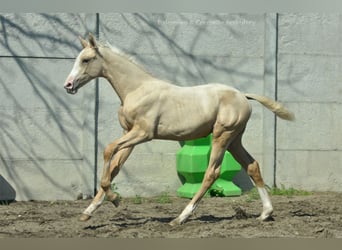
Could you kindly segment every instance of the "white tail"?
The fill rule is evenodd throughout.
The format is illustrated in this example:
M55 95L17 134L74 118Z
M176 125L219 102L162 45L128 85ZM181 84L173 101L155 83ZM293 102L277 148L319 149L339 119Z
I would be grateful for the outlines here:
M274 113L280 118L285 120L289 120L291 121L295 119L294 114L285 108L282 104L271 99L267 97L254 94L245 94L245 95L248 99L252 99L257 101L263 105Z

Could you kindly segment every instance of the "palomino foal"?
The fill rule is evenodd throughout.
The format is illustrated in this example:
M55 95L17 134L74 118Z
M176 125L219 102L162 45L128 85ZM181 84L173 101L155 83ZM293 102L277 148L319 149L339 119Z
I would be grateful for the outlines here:
M263 207L260 219L265 220L271 216L273 208L260 173L258 162L246 151L241 142L241 138L251 113L250 99L258 101L282 119L293 120L293 115L280 104L266 97L250 94L244 94L233 88L220 84L210 84L191 87L179 87L154 77L118 50L99 44L91 33L88 40L80 39L83 49L78 56L71 72L67 78L64 87L69 94L76 94L79 89L92 79L99 77L103 77L107 79L121 100L121 106L118 112L119 121L124 131L123 136L108 145L104 151L104 166L100 189L89 206L85 210L80 218L83 222L88 220L96 209L101 205L105 197L115 205L118 206L118 196L110 189L110 184L132 151L135 145L155 139L162 139L183 141L204 137L212 133L212 148L209 164L200 189L177 218L170 222L171 225L183 223L191 214L209 188L219 176L221 164L227 149L246 171L255 184L259 192Z

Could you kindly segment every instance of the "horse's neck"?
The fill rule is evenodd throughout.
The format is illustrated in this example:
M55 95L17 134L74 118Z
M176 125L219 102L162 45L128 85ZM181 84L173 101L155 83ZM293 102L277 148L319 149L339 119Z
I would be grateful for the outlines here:
M117 54L108 48L104 55L105 63L104 67L105 69L104 76L110 83L116 92L123 103L126 97L130 92L134 91L140 87L144 81L154 78L152 76L135 63L133 62L124 55Z

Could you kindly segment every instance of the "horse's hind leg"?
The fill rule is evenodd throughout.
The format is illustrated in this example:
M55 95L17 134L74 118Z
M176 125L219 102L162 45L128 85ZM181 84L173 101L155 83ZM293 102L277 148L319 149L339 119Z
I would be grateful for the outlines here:
M261 175L259 165L257 161L246 151L242 145L241 141L242 133L229 145L228 150L233 156L240 164L246 171L255 184L261 198L263 206L263 210L261 214L258 219L262 220L266 220L272 215L273 209L267 190L265 189L265 185Z
M234 136L234 131L226 131L216 137L214 132L213 135L212 147L209 164L204 176L201 187L192 199L179 216L170 222L170 225L182 224L190 216L197 206L200 201L208 190L219 176L220 172L221 164L225 153L229 143Z
M133 149L133 147L128 147L130 148L125 148L119 151L115 156L111 162L109 172L111 173L110 176L110 183L113 179L118 173L122 166L129 156ZM90 205L87 207L83 213L80 218L81 221L85 221L91 218L92 215L96 209L100 207L104 200L105 195L105 191L101 186L100 188ZM104 161L107 163L109 160L109 156L105 154L107 153L105 152L111 151L114 146L114 144L110 144L105 148ZM118 198L116 194L111 195L113 196L108 200L111 200L115 206L118 206ZM104 167L104 175L106 170Z

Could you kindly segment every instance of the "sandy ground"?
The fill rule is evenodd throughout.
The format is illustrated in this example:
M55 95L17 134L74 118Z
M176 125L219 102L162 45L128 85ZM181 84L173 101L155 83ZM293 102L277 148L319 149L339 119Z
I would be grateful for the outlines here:
M104 203L102 207L97 210L91 220L84 222L78 221L79 215L89 204L90 200L45 202L38 201L24 202L16 202L0 205L0 238L26 237L41 238L67 238L90 237L125 238L207 238L211 237L236 238L244 237L249 238L277 238L281 237L304 238L342 238L342 193L317 193L307 196L271 196L275 210L271 221L261 222L256 219L261 210L261 200L251 200L250 196L244 195L239 197L209 198L204 198L196 211L186 223L182 225L171 227L168 223L182 211L189 200L176 197L170 197L170 203L164 203L156 198L144 198L140 204L136 204L136 199L123 198L120 205L117 209L109 202Z

